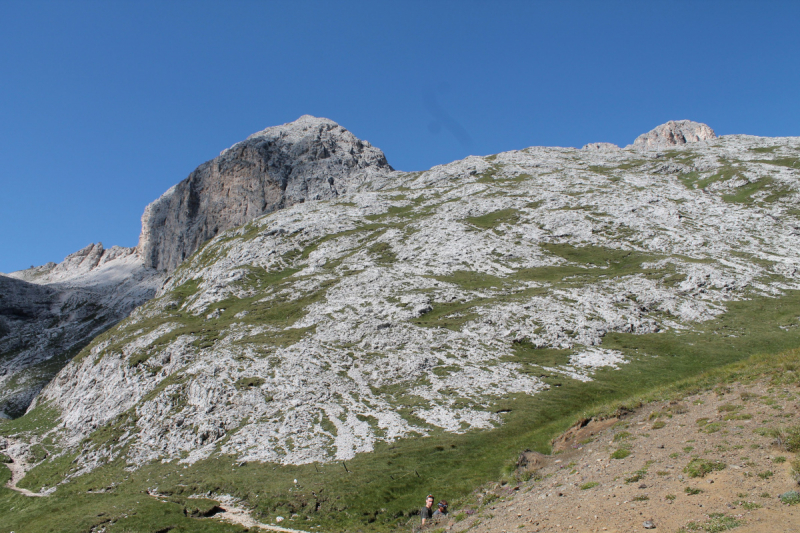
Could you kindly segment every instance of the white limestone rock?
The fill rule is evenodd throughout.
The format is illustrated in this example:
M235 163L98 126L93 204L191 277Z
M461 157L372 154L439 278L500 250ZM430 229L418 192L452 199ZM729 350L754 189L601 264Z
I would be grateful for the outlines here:
M265 129L221 152L218 157L201 165L184 180L172 187L145 209L138 249L147 267L171 271L208 239L269 212L306 201L333 198L357 187L368 180L391 171L383 152L357 137L331 120L304 115L294 122Z
M669 121L636 138L632 146L633 148L644 149L660 149L672 147L689 143L711 140L717 137L714 131L708 125L688 120L681 120L677 121Z

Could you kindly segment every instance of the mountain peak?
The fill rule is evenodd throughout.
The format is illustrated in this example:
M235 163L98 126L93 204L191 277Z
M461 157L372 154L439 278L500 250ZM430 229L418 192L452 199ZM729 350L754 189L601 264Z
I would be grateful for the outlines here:
M656 149L713 139L717 137L714 131L707 124L695 122L690 120L681 120L677 121L669 121L636 138L632 146L633 148Z
M304 201L334 198L381 174L392 171L383 152L329 119L304 115L292 122L264 129L225 150L216 158L201 165L184 180L171 188L146 208L142 218L142 231L138 248L146 265L161 270L173 270L202 244L221 232L246 223L261 215Z

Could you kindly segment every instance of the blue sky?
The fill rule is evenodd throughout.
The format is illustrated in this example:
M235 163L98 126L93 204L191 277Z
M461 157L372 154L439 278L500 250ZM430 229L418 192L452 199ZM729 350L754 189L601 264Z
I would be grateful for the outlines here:
M623 145L666 120L687 118L707 123L720 134L743 133L768 136L800 135L800 2L525 1L443 2L158 1L48 2L6 0L0 3L0 195L0 273L60 260L91 242L135 246L143 207L202 163L255 131L309 114L328 117L384 150L391 165L400 170L420 170L475 154L483 155L535 145L581 146L587 142L608 141Z

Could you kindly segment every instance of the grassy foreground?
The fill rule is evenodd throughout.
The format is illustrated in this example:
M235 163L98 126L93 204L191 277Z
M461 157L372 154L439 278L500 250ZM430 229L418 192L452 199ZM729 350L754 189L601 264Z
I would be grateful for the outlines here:
M553 385L549 391L535 396L508 396L492 408L507 411L502 428L459 435L440 433L425 438L409 439L378 447L374 453L361 455L345 463L287 466L262 463L241 464L232 457L217 457L186 467L175 462L150 464L129 473L123 459L62 485L50 498L28 498L6 488L0 488L0 532L84 532L102 525L106 531L244 531L239 527L201 518L215 504L211 500L191 499L187 496L230 494L243 499L259 520L269 524L278 516L295 519L280 523L289 528L324 531L403 531L427 492L452 501L455 509L478 485L501 478L512 466L520 451L527 448L548 452L550 440L581 417L613 412L649 399L660 399L721 382L774 372L783 381L796 381L800 367L800 292L788 292L780 298L756 297L747 301L728 303L728 312L690 332L667 332L645 335L607 334L602 347L623 350L632 361L616 370L599 370L593 382L583 383L541 370L532 358L521 356L521 362ZM34 490L57 483L72 467L73 456L64 456L33 469L19 485ZM32 414L0 425L1 435L43 426ZM0 482L6 483L9 473L0 468ZM146 494L147 489L165 496L158 498Z

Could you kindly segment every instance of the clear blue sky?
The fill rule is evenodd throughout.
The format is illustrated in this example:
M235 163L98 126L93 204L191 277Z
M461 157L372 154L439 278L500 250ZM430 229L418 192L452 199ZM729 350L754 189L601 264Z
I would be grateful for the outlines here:
M328 117L384 150L391 165L400 170L420 170L475 154L482 155L534 145L581 146L587 142L608 141L623 145L666 120L687 118L707 123L720 134L743 133L768 136L800 136L800 2L512 1L459 2L137 1L6 1L0 2L0 272L56 261L92 242L130 246L137 244L142 209L170 186L185 178L195 167L251 133L307 114Z

